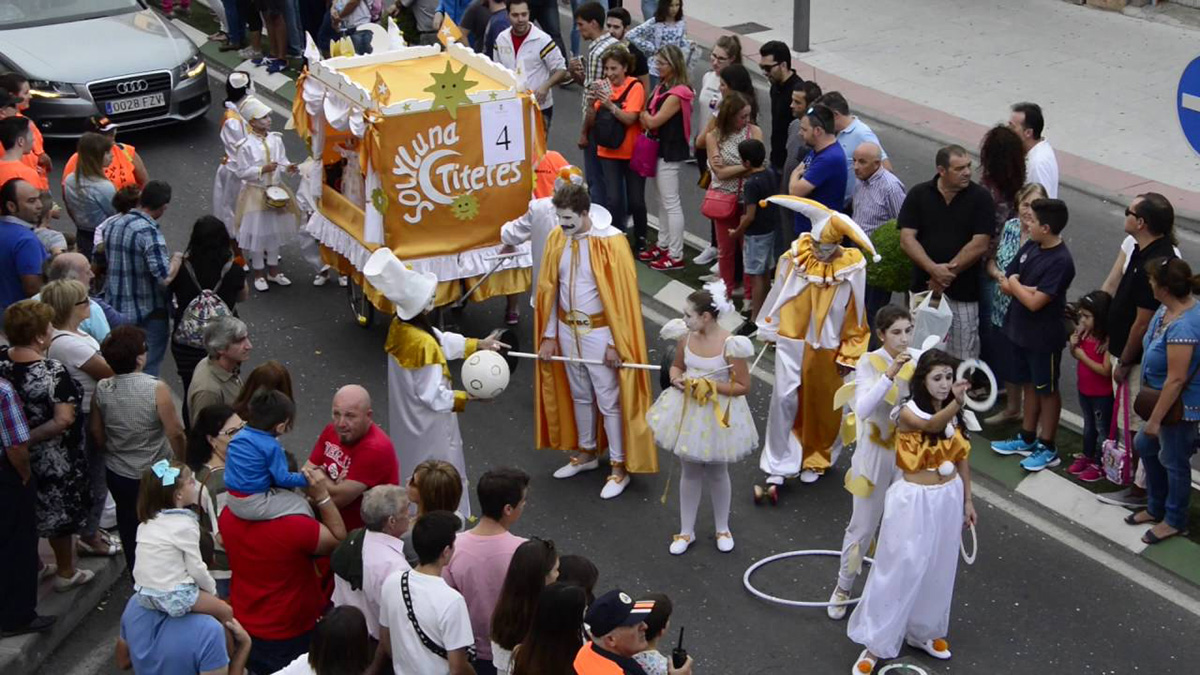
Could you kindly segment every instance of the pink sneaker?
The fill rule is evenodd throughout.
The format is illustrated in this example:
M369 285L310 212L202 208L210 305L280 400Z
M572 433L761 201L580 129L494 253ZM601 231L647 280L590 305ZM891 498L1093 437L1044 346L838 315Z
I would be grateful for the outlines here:
M1088 468L1092 464L1091 460L1084 455L1080 454L1081 455L1076 455L1073 462L1068 469L1068 473L1075 475L1079 475Z
M662 249L656 245L648 248L639 253L637 257L640 261L649 263L658 260L666 254L666 250Z
M651 269L662 271L670 271L684 269L686 265L685 261L681 259L674 259L669 256L664 254L661 258L650 264Z
M1106 478L1106 476L1101 466L1094 463L1090 463L1078 476L1081 481L1091 483L1100 481Z

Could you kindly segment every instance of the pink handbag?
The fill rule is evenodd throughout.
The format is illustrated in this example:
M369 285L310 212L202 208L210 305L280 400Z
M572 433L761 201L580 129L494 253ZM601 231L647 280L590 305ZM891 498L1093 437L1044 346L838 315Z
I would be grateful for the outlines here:
M646 132L635 137L630 164L630 168L639 175L645 178L652 178L656 176L659 147L659 141L650 137Z
M1101 463L1106 479L1119 486L1129 485L1132 480L1132 461L1133 445L1131 437L1129 387L1127 381L1119 384L1115 401L1109 438L1102 443ZM1124 417L1124 427L1119 422L1119 414L1123 411ZM1121 437L1117 438L1120 431Z

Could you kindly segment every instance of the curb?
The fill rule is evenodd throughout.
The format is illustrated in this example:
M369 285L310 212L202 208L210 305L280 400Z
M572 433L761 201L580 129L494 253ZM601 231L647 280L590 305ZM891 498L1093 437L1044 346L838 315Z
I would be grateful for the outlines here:
M13 674L32 673L73 633L75 629L93 609L97 607L121 577L125 569L125 557L120 554L110 558L80 558L77 563L80 568L92 570L97 574L92 581L76 590L65 593L57 593L53 591L49 580L42 583L39 591L38 614L58 617L54 627L46 633L24 635L0 640L0 673Z
M1139 540L1143 529L1127 527L1120 519L1126 509L1098 502L1093 493L1071 480L1050 471L1028 474L1013 461L997 457L991 452L987 440L978 434L973 441L971 468L1011 493L1016 493L1114 544L1129 553L1148 561L1193 585L1200 586L1200 544L1178 537L1150 548ZM684 304L687 295L697 289L638 261L638 282L640 293L674 312ZM198 34L201 53L212 73L221 79L244 62L236 54L218 52L215 43L204 41L205 35L181 21L173 21L196 40ZM296 91L294 82L285 76L262 77L255 73L257 95L289 111ZM937 143L966 142L962 139L910 124L866 107L857 107L863 116L893 128ZM1121 204L1127 197L1067 175L1062 184L1096 198ZM773 359L766 357L754 373L764 381L773 383ZM1063 422L1078 434L1082 421L1073 415L1064 415ZM1190 229L1200 231L1200 214L1184 213ZM743 37L748 58L756 61L756 41ZM729 331L735 331L743 321L738 315L721 323ZM766 88L765 77L751 69L756 86ZM657 220L651 217L650 227L657 231ZM698 242L688 240L687 245L696 247ZM633 15L641 14L637 8L631 8ZM711 45L698 42L706 51Z

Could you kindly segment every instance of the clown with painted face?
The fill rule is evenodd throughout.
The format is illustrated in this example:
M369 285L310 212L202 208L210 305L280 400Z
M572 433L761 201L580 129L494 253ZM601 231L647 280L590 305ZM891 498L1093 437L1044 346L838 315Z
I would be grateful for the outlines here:
M865 307L866 262L863 250L880 260L867 236L850 218L811 200L787 196L772 196L769 201L807 216L812 223L812 231L801 234L779 261L776 281L756 321L760 340L775 343L775 383L759 467L768 475L766 489L773 495L786 476L800 475L802 482L813 483L831 466L842 418L833 409L834 396L867 348L869 331ZM860 248L840 246L847 236Z
M438 281L434 273L413 271L385 247L379 247L368 260L362 270L366 282L395 306L395 313L384 348L388 355L389 433L399 461L402 484L407 484L408 478L417 466L429 459L444 460L454 465L463 481L463 491L458 510L462 517L471 516L462 440L457 417L471 399L466 392L453 390L447 360L467 358L478 350L498 350L507 346L498 340L499 330L483 339L474 339L433 327L428 314L433 310Z
M636 273L628 240L612 224L608 211L590 202L586 186L572 182L557 187L552 200L559 226L548 235L540 267L535 302L535 334L540 341L535 389L537 446L574 452L568 463L553 474L557 478L568 478L599 467L598 457L606 442L610 455L611 473L600 492L603 499L618 497L630 483L630 473L657 473L657 459L645 414L651 403L651 385L646 370L619 368L623 362L646 363L647 353ZM555 355L604 363L597 365L551 361Z

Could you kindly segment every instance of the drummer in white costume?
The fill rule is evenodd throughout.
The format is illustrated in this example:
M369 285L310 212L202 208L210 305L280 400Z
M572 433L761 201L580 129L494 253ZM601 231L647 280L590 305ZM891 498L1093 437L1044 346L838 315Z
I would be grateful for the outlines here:
M278 268L280 248L299 230L301 215L292 192L282 182L283 173L296 173L297 167L288 161L281 134L271 131L271 110L257 98L249 97L241 104L241 111L249 129L245 140L237 149L234 170L243 183L236 210L235 227L237 242L253 268L255 289L262 293L269 290L268 281L284 287L292 283Z
M479 349L498 350L507 346L495 339L498 332L484 339L474 339L432 328L427 313L432 310L438 281L432 273L418 273L409 269L386 248L379 248L362 268L365 280L394 303L396 310L384 349L388 353L389 433L398 456L402 484L406 484L413 470L426 459L438 459L452 463L463 478L463 493L458 512L466 517L471 516L462 439L456 414L463 411L469 399L467 392L453 390L447 361L467 357Z
M843 602L849 599L855 579L861 570L863 557L868 553L881 521L886 494L892 482L900 476L894 452L895 421L892 414L897 405L908 398L909 384L915 365L908 350L913 334L913 323L908 310L896 305L886 305L877 312L875 322L882 347L863 356L856 365L855 382L842 388L850 395L849 403L857 439L850 469L845 478L845 488L853 495L853 510L842 544L838 583L829 601ZM839 620L845 617L848 605L829 605L826 612L831 619Z
M248 130L244 119L240 111L240 105L250 97L251 80L248 74L242 71L235 71L227 78L225 109L220 134L224 154L215 176L212 196L213 200L213 214L225 224L232 237L235 237L234 222L237 203L241 189L241 181L234 170L233 161L240 146L245 140Z

